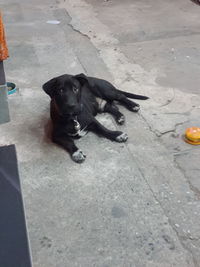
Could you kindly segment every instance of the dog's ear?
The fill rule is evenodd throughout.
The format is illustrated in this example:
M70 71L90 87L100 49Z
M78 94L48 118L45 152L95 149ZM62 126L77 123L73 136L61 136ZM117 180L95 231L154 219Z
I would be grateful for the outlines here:
M57 82L57 78L54 78L45 83L42 87L45 92L52 98L54 94L56 88Z
M87 81L88 83L88 79L86 75L82 73L81 74L75 75L74 78L75 78L82 84L80 85L84 85Z
M81 85L85 85L83 84L87 83L91 86L93 86L93 84L90 78L85 75L86 74L80 73L82 74L75 75L74 78L75 78L79 81Z

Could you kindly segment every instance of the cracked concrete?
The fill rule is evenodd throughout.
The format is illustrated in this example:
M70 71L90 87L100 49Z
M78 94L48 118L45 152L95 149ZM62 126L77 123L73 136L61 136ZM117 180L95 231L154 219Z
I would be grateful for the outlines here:
M3 0L3 8L11 57L6 63L6 71L8 80L16 82L19 87L18 93L9 97L11 122L1 126L0 145L16 143L34 265L39 267L72 266L128 266L141 267L200 266L200 236L199 226L200 216L199 147L193 147L185 143L182 138L185 128L194 125L199 125L199 63L199 7L190 1L147 1L96 1L86 0L34 1ZM90 134L81 139L78 144L87 155L87 161L82 165L76 165L63 150L53 145L45 136L45 128L48 123L49 113L49 98L41 91L41 85L50 78L63 73L78 73L81 72L104 78L112 82L121 89L151 96L149 101L141 102L141 114L133 114L121 107L120 108L127 118L126 123L122 128L129 136L128 144L117 144ZM111 117L103 114L98 118L108 127L114 129L119 128ZM52 19L60 20L60 25L50 25L45 22Z

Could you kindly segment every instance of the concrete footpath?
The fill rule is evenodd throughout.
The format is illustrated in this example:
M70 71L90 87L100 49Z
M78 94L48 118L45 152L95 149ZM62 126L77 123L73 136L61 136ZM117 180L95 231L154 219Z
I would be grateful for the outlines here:
M199 18L200 6L189 0L166 1L96 0L42 0L1 0L1 7L3 11L10 56L5 65L7 80L17 84L19 91L9 97L9 105L11 122L0 126L0 145L16 144L34 267L88 267L92 266L103 267L200 267L200 170L199 165L200 151L198 146L194 147L184 142L181 137L186 127L200 125L199 59L200 23ZM107 127L121 129L129 134L129 141L125 144L120 144L89 134L78 141L78 145L87 155L86 161L80 165L73 162L67 153L50 142L46 135L49 117L49 99L40 86L49 79L64 73L76 74L80 72L107 79L123 90L148 95L150 100L137 102L141 104L141 112L137 115L120 107L126 118L126 124L118 127L110 115L104 114L98 117ZM46 22L58 19L59 24L51 24Z

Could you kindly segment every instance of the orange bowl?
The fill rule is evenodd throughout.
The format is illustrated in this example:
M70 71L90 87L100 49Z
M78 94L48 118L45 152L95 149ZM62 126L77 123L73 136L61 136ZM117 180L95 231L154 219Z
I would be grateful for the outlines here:
M200 145L200 128L198 127L189 127L191 128L187 128L185 132L185 141L190 144L196 145Z

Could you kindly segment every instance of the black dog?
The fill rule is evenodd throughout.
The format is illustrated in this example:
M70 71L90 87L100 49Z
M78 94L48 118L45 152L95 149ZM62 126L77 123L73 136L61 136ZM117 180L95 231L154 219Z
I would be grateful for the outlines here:
M137 112L140 106L127 98L132 98L144 100L148 99L148 97L125 92L118 90L110 83L104 80L92 77L88 77L83 74L76 75L76 76L66 74L52 79L44 84L43 87L44 91L51 97L51 107L50 111L53 124L52 140L69 152L74 161L80 163L84 161L86 157L83 152L76 147L73 139L83 136L85 132L92 131L111 140L119 142L125 142L128 138L127 134L120 131L112 131L106 128L95 119L96 114L102 112L107 112L113 115L118 124L123 124L125 120L124 115L120 113L118 108L113 101L117 101L131 111Z

